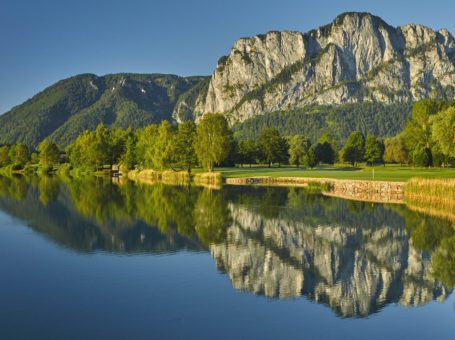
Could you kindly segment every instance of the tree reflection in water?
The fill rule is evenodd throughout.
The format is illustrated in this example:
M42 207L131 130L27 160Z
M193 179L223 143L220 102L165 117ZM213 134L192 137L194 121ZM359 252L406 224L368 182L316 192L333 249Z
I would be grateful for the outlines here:
M227 186L219 190L193 186L143 185L126 181L116 185L104 178L62 179L51 177L0 177L0 208L9 214L27 221L30 227L63 246L83 252L104 251L119 253L165 253L183 250L194 251L210 251L219 269L227 274L236 289L274 298L295 298L303 295L317 302L326 304L339 315L345 317L362 317L377 311L386 304L397 303L408 306L417 306L433 300L445 300L455 284L455 230L453 223L414 212L401 205L372 204L327 197L298 188L287 188Z

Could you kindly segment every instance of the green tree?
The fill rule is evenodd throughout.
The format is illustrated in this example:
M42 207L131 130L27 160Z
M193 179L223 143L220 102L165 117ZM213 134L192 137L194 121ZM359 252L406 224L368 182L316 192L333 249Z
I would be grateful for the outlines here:
M335 139L331 134L325 133L318 138L316 145L317 144L323 144L326 142L331 146L333 155L333 160L331 163L329 162L324 162L324 163L332 164L338 160L337 152L338 148L338 144Z
M367 163L372 165L376 163L383 162L383 150L381 142L374 137L373 135L369 134L366 139L365 142L365 151L364 158Z
M164 120L161 123L158 128L156 137L155 141L153 145L152 158L153 168L158 170L162 170L168 168L172 166L173 156L173 150L175 142L175 132L173 128L168 121Z
M408 149L416 155L423 155L422 148L424 148L427 159L428 157L429 166L433 166L433 162L431 150L434 144L432 133L432 119L436 113L447 108L447 103L427 99L418 102L414 104L411 118L407 123L403 131ZM421 159L421 157L417 157L417 159Z
M0 167L3 167L10 164L9 149L9 147L5 145L0 147Z
M237 161L241 166L245 163L250 165L255 162L258 155L257 147L254 141L252 140L243 140L238 143L237 154Z
M413 160L413 164L416 166L428 167L432 166L433 162L432 159L432 155L430 149L420 145L418 145L414 150L412 154Z
M137 163L140 168L153 168L153 159L154 145L157 137L158 131L158 125L152 124L141 129L136 132L137 141L136 146L136 157Z
M446 155L450 157L455 157L455 105L447 109L440 112L432 117L432 136L434 140L438 145L441 151Z
M210 114L205 114L197 126L197 138L195 144L195 149L199 160L204 168L211 172L213 169L214 164L218 164L224 160L229 155L232 144L232 133L229 129L227 120L223 115L215 113L208 113Z
M353 131L349 136L341 152L343 160L352 164L353 168L357 162L363 161L364 157L364 148L365 144L363 135L357 131Z
M273 128L267 128L262 130L258 138L258 147L260 151L260 156L261 160L267 163L270 168L273 162L279 162L283 160L283 153L287 153L284 149L284 143L282 138L277 130Z
M176 166L184 168L191 175L191 170L197 163L197 157L195 149L195 144L197 131L195 123L192 121L188 121L181 123L178 127L177 135L175 140L173 153L174 155L174 161Z
M60 151L57 145L53 142L46 138L39 145L37 149L38 149L39 155L39 163L44 166L54 166L52 165L59 163Z
M9 151L9 157L13 164L24 165L28 162L29 158L29 153L28 149L24 144L20 143L19 143L12 146L11 147Z
M112 161L110 139L110 134L108 129L101 122L93 133L93 137L90 145L89 146L89 156L92 164L98 167L102 167L103 165Z
M317 165L317 161L316 156L314 151L314 147L311 147L307 153L304 158L304 164L306 167L313 168Z
M136 136L133 134L131 134L127 137L126 141L123 155L121 156L121 160L123 164L127 170L133 170L136 164Z
M299 165L304 163L304 159L308 152L311 146L311 142L308 139L301 135L293 135L289 140L289 150L290 162L298 167Z
M409 163L410 159L409 158L409 153L403 136L404 135L400 134L394 137L386 139L385 142L384 161L390 163L399 163L401 167L405 163Z
M335 152L332 145L327 141L325 141L321 143L317 143L315 146L314 151L316 158L317 163L333 164L335 160Z

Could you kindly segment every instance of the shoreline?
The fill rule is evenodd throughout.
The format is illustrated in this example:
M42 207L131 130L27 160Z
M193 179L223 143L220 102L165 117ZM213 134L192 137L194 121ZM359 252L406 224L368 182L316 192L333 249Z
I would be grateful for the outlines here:
M278 177L258 176L256 177L228 178L224 179L224 183L228 185L266 185L289 186L306 186L311 183L315 183L327 186L329 186L329 190L321 190L324 195L361 201L383 203L393 203L400 204L404 203L405 182L382 181L378 181L343 179L321 178L301 177Z

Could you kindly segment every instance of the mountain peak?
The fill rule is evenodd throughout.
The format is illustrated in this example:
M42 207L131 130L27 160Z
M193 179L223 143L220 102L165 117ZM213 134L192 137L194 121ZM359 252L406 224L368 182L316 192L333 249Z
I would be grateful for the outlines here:
M274 32L240 40L235 43L229 55L221 59L211 78L207 95L196 107L197 112L203 114L207 112L221 112L228 116L231 122L242 121L257 114L298 108L313 104L337 104L366 102L397 103L410 102L426 98L453 100L455 96L455 42L448 31L436 32L424 26L408 25L396 28L389 25L379 17L367 12L347 12L339 15L330 23L306 33L284 32Z

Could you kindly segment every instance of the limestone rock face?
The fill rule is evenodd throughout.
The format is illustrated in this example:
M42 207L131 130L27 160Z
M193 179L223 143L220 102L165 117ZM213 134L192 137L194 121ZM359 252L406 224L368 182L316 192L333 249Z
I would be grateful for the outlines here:
M223 112L231 122L242 121L254 115L274 111L301 107L312 103L325 104L336 104L374 101L386 103L412 101L429 98L455 99L455 42L453 37L445 28L438 31L419 25L408 25L396 28L389 25L380 18L367 13L346 13L337 17L332 23L306 33L294 32L272 32L250 38L241 38L233 46L228 56L220 58L208 85L208 89L201 94L194 108L196 118L207 112Z

